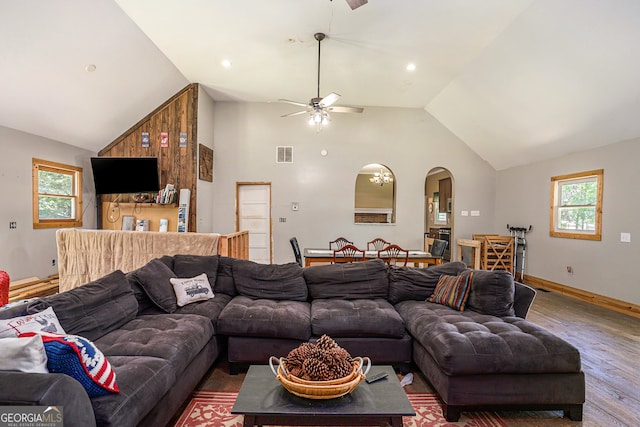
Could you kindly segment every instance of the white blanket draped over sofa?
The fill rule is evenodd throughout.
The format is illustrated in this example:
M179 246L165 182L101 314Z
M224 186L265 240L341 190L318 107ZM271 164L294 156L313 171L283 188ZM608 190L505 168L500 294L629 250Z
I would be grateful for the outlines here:
M141 267L151 260L166 255L186 254L199 255L216 255L218 251L218 241L221 235L217 233L138 232L133 231L76 229L61 229L56 232L58 258L59 288L60 292L66 291L101 277L116 270L121 270L125 273Z

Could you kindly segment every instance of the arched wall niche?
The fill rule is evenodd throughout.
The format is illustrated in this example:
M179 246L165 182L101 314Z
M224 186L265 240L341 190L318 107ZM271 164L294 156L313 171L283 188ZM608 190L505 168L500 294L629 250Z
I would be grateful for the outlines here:
M396 188L397 184L395 176L390 168L382 164L376 163L371 163L366 165L361 168L356 178L355 184L354 217L354 223L359 224L394 224L396 221Z

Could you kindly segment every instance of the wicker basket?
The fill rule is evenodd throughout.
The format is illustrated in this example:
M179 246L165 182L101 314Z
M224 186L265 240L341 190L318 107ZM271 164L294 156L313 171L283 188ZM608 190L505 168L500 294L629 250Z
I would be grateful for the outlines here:
M276 378L288 391L297 396L310 399L331 399L343 396L353 391L364 379L371 366L371 362L369 358L358 357L354 359L354 366L352 372L348 375L342 378L326 381L310 381L299 378L293 375L287 371L284 358L278 358L271 356L269 360L270 367ZM277 368L273 365L275 361Z

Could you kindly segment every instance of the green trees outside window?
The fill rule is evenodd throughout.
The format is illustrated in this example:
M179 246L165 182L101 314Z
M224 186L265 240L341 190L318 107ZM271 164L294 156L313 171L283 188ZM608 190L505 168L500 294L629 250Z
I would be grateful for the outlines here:
M559 176L551 178L551 195L550 236L557 237L592 240L601 240L603 170L596 170L581 173Z
M33 177L33 228L46 228L82 226L81 210L82 198L82 168L38 159L32 159Z

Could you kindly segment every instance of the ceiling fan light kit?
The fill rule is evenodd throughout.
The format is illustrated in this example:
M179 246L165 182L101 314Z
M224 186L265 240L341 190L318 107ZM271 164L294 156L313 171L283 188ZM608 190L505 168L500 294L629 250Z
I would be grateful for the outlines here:
M309 119L309 125L313 125L318 126L320 125L325 126L329 124L330 118L329 114L325 111L320 109L316 109L315 111L310 112Z
M296 112L283 115L280 117L287 117L301 114L308 113L308 123L316 128L318 132L330 123L331 119L329 112L349 113L361 113L365 110L361 107L341 106L333 106L334 103L338 101L341 95L333 92L323 98L320 97L320 72L321 50L321 41L327 37L324 33L317 33L313 36L318 42L318 56L317 79L317 92L316 97L312 98L308 104L284 99L279 99L279 101L299 106L305 106L306 110Z

